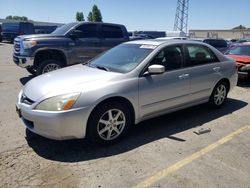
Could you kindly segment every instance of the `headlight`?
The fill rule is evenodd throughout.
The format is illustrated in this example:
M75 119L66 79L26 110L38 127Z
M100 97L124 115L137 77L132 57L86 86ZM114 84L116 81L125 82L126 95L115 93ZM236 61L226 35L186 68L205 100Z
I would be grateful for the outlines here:
M37 45L37 41L31 40L27 40L29 41L23 41L23 45L24 49L28 49L33 47Z
M46 99L40 103L35 107L36 110L53 111L63 111L71 109L72 107L75 103L80 94L78 93L72 93L74 94L70 94L62 95Z

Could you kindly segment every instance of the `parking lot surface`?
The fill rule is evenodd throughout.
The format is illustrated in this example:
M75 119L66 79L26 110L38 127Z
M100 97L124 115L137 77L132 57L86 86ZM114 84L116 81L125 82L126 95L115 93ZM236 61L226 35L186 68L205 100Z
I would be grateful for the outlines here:
M120 142L109 146L101 147L94 146L83 140L59 141L49 140L26 131L22 122L18 117L15 110L15 103L20 90L32 77L26 70L18 67L12 61L12 44L0 43L0 166L0 187L95 187L99 188L108 187L233 187L250 187L250 110L250 82L240 81L237 86L229 95L228 101L222 108L215 110L210 108L207 104L201 105L167 115L141 123L131 129L128 135ZM210 128L211 132L199 135L193 132L202 128Z

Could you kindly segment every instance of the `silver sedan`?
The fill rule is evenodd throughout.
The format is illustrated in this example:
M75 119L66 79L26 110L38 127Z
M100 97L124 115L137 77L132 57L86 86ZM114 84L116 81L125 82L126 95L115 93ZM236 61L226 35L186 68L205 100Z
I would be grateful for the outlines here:
M237 84L237 68L236 64L233 60L226 57L218 51L209 45L197 42L188 41L162 40L143 40L124 43L108 51L102 55L94 59L86 65L77 65L52 72L35 78L28 82L19 94L16 109L26 126L30 131L48 138L60 140L77 138L78 139L86 137L92 141L98 143L110 143L118 140L126 134L130 126L138 123L144 120L192 106L208 102L216 108L222 106L226 101L228 92Z

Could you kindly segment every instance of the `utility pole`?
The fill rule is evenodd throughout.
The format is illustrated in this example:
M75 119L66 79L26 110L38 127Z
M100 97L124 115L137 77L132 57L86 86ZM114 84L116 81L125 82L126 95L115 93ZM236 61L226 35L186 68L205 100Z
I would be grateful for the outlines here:
M189 0L177 0L177 5L175 19L174 27L174 31L179 31L184 32L187 36L188 29L187 31L188 21L188 16L189 4Z

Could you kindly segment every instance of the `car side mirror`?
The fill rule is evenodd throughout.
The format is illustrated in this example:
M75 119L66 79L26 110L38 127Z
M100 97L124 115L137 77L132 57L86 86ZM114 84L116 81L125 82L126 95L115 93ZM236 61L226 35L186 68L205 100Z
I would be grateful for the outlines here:
M165 72L165 67L162 65L158 65L154 64L156 65L152 65L148 67L148 73L152 75L153 74L161 74Z

